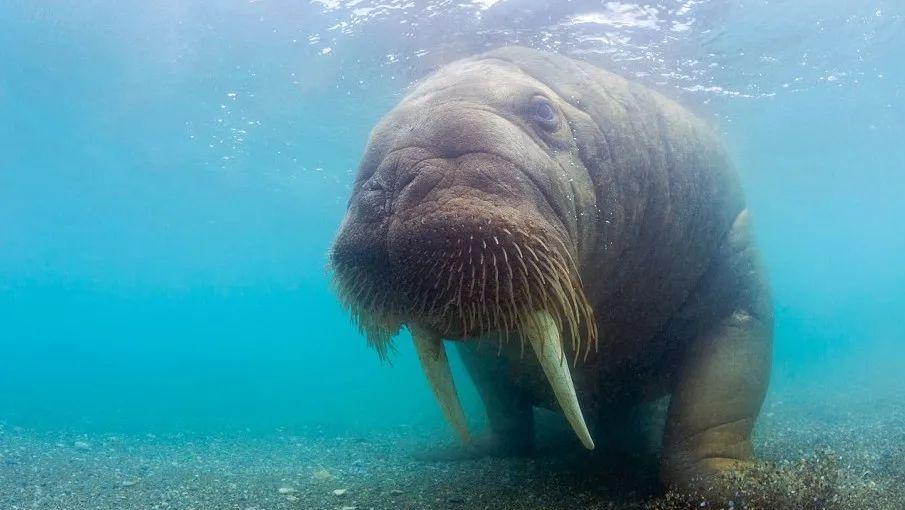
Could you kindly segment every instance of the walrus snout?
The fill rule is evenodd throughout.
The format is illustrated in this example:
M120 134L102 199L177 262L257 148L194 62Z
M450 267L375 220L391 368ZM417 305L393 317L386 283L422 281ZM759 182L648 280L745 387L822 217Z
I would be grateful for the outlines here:
M456 183L457 177L434 170L416 175L397 195L386 218L371 225L354 218L346 220L331 255L340 296L375 345L385 344L401 324L418 324L447 339L462 340L494 334L503 341L523 330L529 315L541 309L550 313L560 331L568 332L575 353L586 352L596 338L593 313L583 291L578 270L564 234L535 209L515 199L520 194L488 177L483 185L474 186ZM487 173L486 157L474 158L477 171Z
M543 195L516 164L498 155L479 152L466 153L455 157L441 157L433 150L420 147L406 147L391 151L358 185L331 251L331 263L335 269L350 266L366 266L375 271L389 264L389 254L396 254L397 262L406 249L431 243L436 233L448 227L460 232L464 230L485 231L518 223L516 216L532 216L536 223L550 220L551 216L538 209L535 204L543 200ZM566 231L558 221L545 228L562 233ZM439 226L431 234L423 226L429 223Z
M441 208L452 209L454 200L457 214L464 216L482 214L481 208L489 209L502 204L514 205L536 213L536 199L543 196L517 164L496 154L476 151L449 158L444 158L425 156L410 168L397 170L397 184L392 212L399 218L426 213ZM423 154L424 149L415 149Z

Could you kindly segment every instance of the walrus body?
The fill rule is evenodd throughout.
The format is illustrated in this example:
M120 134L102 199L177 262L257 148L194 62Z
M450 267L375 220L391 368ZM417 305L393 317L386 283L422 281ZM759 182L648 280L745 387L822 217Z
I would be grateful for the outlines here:
M692 114L657 93L588 64L557 55L521 48L504 48L450 64L425 80L375 127L361 166L347 214L331 254L339 292L373 345L384 353L392 335L404 324L412 331L426 374L448 419L464 439L469 440L440 339L455 341L486 406L491 432L486 444L494 454L521 454L533 447L533 406L561 409L586 447L609 440L602 425L633 405L671 395L661 455L664 482L686 484L696 477L734 468L752 457L750 435L768 384L772 340L772 311L738 179L713 132Z

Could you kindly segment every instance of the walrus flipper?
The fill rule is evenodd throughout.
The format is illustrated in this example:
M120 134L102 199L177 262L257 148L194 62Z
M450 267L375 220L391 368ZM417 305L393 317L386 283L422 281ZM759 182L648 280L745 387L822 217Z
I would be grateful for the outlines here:
M500 377L508 372L505 357L496 355L496 348L485 345L461 342L457 344L460 355L484 403L490 428L489 436L485 437L477 446L485 455L496 456L520 456L532 454L534 447L534 430L533 405L530 397L518 388L506 377Z
M675 376L664 438L662 477L668 485L692 485L712 474L741 467L752 458L751 433L766 392L770 371L772 344L772 308L758 253L753 243L747 212L743 211L736 220L697 292L690 297L687 307L695 309L696 333L681 358Z

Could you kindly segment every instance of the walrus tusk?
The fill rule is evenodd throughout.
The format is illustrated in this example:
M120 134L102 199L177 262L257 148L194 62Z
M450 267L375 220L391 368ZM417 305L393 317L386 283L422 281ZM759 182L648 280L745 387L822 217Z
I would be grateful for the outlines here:
M584 419L579 405L568 365L562 350L559 331L553 319L547 311L534 312L527 318L523 332L529 341L552 388L557 401L569 423L581 442L587 449L591 450L595 447Z
M471 442L464 414L454 383L445 349L440 336L416 326L410 326L412 337L424 372L439 404L446 420L452 426L463 442Z

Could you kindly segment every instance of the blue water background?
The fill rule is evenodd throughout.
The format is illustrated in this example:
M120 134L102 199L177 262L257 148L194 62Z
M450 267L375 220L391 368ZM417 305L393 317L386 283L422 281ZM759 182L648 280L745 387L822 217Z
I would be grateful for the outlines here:
M355 169L371 126L399 99L411 82L442 61L504 42L532 43L524 35L456 33L451 13L438 39L404 37L385 20L329 31L353 11L329 2L0 2L0 421L32 428L136 432L269 432L279 428L360 431L402 426L439 426L439 416L404 333L391 367L379 364L330 291L326 254L345 207ZM638 78L698 110L721 128L742 176L774 290L777 318L774 390L820 382L827 387L826 401L857 382L874 391L901 391L905 362L905 33L900 2L749 2L747 8L704 10L694 30L710 30L710 46L695 49L686 37L682 61L712 59L725 67L703 67L702 84L722 86L709 92L651 76ZM480 405L457 367L471 420L480 421Z

